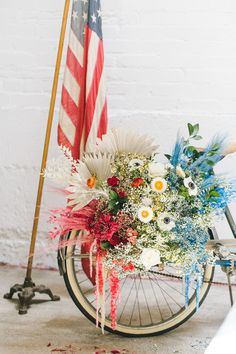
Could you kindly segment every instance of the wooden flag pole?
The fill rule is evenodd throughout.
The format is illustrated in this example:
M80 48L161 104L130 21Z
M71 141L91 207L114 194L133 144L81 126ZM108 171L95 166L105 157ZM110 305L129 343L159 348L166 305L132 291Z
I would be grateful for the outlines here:
M4 295L4 298L11 299L14 293L18 292L19 301L20 303L19 310L19 314L25 314L32 299L35 295L35 292L44 293L48 294L53 301L59 301L60 297L52 294L51 290L43 285L36 286L31 279L34 254L37 235L39 219L44 183L43 171L46 167L52 126L54 114L56 97L57 93L59 75L63 51L66 29L70 4L70 0L65 0L64 10L62 20L60 36L53 82L47 125L42 158L39 180L36 204L35 209L31 239L29 253L27 269L24 284L17 284L10 288L10 292Z
M43 171L45 170L47 161L50 139L53 119L57 92L59 75L64 44L65 34L67 22L70 0L65 0L65 4L63 17L62 22L61 31L55 68L53 84L49 111L45 139L40 173L37 198L35 207L35 211L33 225L32 234L29 253L28 264L26 278L30 279L31 278L33 259L35 249L35 245L37 234L39 217L41 205L42 195L44 183Z

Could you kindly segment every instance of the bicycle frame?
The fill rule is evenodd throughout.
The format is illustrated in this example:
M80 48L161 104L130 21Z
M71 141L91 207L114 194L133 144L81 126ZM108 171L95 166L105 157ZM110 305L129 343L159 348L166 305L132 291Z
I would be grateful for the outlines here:
M236 237L236 224L230 211L228 206L226 206L225 211L225 215L229 225L231 229L232 233L235 239Z
M231 281L231 276L236 275L236 225L232 215L228 206L226 206L224 214L225 216L234 238L232 239L220 240L216 230L210 230L210 234L214 240L208 241L207 247L213 250L214 252L219 258L214 264L220 266L223 272L226 273L228 283L229 291L231 305L232 307L234 302L233 297Z

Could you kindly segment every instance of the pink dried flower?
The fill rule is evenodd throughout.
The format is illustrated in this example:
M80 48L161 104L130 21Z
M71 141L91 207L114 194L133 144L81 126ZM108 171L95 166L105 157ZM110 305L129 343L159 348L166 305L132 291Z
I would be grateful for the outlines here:
M126 232L126 237L127 235L128 240L131 244L135 244L137 239L138 234L137 230L130 228L128 228Z
M78 230L86 230L90 227L88 225L91 217L95 214L97 207L97 201L92 201L86 206L78 211L72 211L72 209L68 207L63 209L57 209L51 211L51 215L48 222L58 225L52 229L49 233L50 238L53 239L59 236L64 235L71 230L75 229Z

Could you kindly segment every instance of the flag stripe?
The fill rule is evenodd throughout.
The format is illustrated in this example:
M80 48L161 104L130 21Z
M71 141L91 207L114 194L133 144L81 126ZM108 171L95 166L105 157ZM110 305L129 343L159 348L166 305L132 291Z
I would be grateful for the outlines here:
M87 70L86 89L86 98L87 98L90 92L94 77L94 71L97 61L98 52L99 46L100 43L99 38L96 33L92 31L88 28L89 36L89 40L88 59Z
M87 126L86 133L86 141L87 139L86 149L92 149L96 140L100 121L102 112L106 101L106 97L104 89L104 79L105 81L104 69L103 72L101 76L100 82L98 90L98 94L96 100L95 107L92 119L87 119L87 115L86 118L86 122Z
M83 78L84 72L83 68L79 63L71 50L68 47L68 52L66 65L67 65L70 70L71 73L77 82L79 86L82 86L83 82Z
M79 107L75 105L74 101L73 100L64 86L63 85L62 92L63 90L62 96L62 100L61 105L64 110L71 119L74 125L76 126L78 121Z
M61 107L60 116L60 127L63 132L65 136L73 147L74 144L74 141L76 129L75 126L72 121L63 108L64 107Z
M79 102L80 87L75 79L71 73L68 67L66 67L65 71L64 82L64 86L67 91L69 95L73 100L76 106L78 106Z
M70 147L73 158L78 159L86 149L91 149L97 137L105 133L107 128L107 105L105 89L104 68L104 55L102 35L102 25L100 4L100 0L78 0L73 1L72 10L71 27L66 62L66 66L62 90L61 107L58 131L58 143Z
M97 137L100 137L106 133L107 125L107 103L105 91L104 66L104 58L102 34L101 0L74 0L72 6L71 28L66 63L66 69L63 83L61 104L60 117L58 128L58 143L70 149L74 159L79 159L84 151L92 149ZM89 276L89 265L82 260L82 268L90 280L94 283Z
M102 138L102 135L106 133L107 127L107 99L106 99L102 112L99 125L97 135L100 138Z
M78 61L81 67L82 65L83 67L83 62L84 50L81 44L76 36L73 31L72 29L70 33L69 43L69 47Z
M67 139L63 131L62 130L60 125L58 125L58 143L59 145L64 146L68 148L72 151L73 151L73 145L71 145L70 141Z
M86 128L86 140L87 140L93 121L94 117L94 113L96 108L96 103L98 96L99 92L99 88L101 88L100 90L104 92L104 90L100 83L102 77L103 69L103 62L101 58L103 54L102 53L102 45L100 42L98 53L98 57L94 71L94 77L90 90L88 98L87 96L86 109L85 116L86 124L85 122ZM104 82L101 83L104 84Z

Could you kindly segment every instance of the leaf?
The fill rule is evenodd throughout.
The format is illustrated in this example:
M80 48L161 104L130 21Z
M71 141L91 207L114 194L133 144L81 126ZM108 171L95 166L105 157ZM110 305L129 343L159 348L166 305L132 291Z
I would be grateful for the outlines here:
M188 128L189 134L191 137L194 132L194 126L190 123L188 123Z
M216 143L217 144L215 144L211 147L211 151L214 152L218 152L219 148L220 150L220 145Z
M113 210L115 207L115 203L111 201L108 203L108 206L109 210Z
M106 250L110 248L111 246L109 242L110 241L101 241L100 247L104 250Z
M119 200L119 204L121 207L128 201L128 197L124 197L126 198L120 198Z
M198 134L199 130L199 124L198 123L194 125L193 128L193 134L196 135Z
M197 149L193 146L187 146L189 147L185 148L184 153L187 157L198 157L199 155L199 153Z
M220 197L220 196L219 192L218 192L214 190L213 189L210 193L211 198L212 197L217 197L215 198L219 197Z
M120 210L119 206L115 206L112 211L112 212L115 216L119 211Z
M118 199L118 195L115 191L111 190L110 193L110 198L113 200L117 200Z
M189 152L193 152L197 150L196 149L194 146L188 146L185 150Z
M214 166L215 165L214 161L210 160L206 160L206 163L210 166Z
M171 159L171 155L167 154L164 154L164 155L169 161Z
M179 195L183 196L184 198L189 199L189 195L188 191L186 187L182 185L181 187L180 185L179 191Z
M197 135L193 137L195 140L201 140L202 138L202 136L198 135Z

